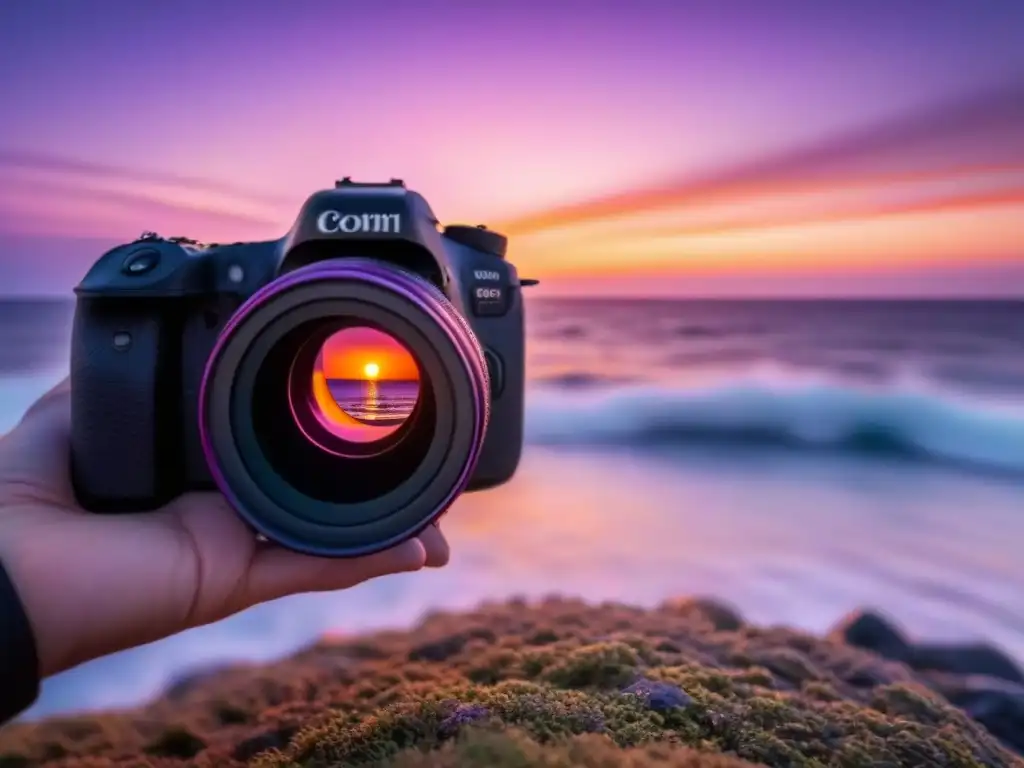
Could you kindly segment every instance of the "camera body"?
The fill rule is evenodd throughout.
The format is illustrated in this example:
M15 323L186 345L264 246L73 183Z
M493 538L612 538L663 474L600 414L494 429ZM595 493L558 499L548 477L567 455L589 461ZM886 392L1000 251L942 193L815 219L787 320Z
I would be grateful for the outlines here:
M71 350L72 408L71 460L74 489L82 506L97 512L153 510L186 491L216 489L203 449L198 406L205 365L225 324L250 296L282 276L318 261L354 257L378 261L418 275L438 289L463 318L483 350L490 381L490 411L482 447L466 491L498 486L512 477L520 460L523 438L525 344L522 286L514 265L505 260L507 238L481 226L441 226L426 200L399 180L369 185L345 179L307 199L290 231L280 240L203 245L183 238L163 239L149 232L133 242L117 246L100 257L77 286Z

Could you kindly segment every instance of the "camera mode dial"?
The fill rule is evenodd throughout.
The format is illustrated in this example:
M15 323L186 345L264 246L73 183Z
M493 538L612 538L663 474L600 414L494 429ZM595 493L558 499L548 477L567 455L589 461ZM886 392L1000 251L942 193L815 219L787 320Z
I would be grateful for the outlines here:
M358 187L379 187L381 186L405 188L404 180L397 178L392 178L387 182L358 182L353 180L349 175L335 182L335 188L338 189Z
M464 225L450 225L444 228L444 235L455 242L482 252L504 259L507 251L507 237L501 234L488 229L483 225L472 226Z

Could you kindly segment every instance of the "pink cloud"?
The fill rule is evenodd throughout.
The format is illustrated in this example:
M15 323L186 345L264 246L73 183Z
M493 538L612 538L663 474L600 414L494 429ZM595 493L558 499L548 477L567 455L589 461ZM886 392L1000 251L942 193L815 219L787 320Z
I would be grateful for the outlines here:
M289 204L289 199L253 190L248 187L195 176L140 169L134 169L81 159L21 150L0 150L0 170L17 170L31 172L51 172L70 179L115 179L145 185L155 184L173 186L188 190L217 193L255 202L273 205Z
M520 234L616 216L740 194L769 194L797 183L817 182L823 184L869 178L884 180L895 175L951 173L981 166L992 168L1024 167L1024 81L1015 81L988 90L824 140L696 177L675 179L546 210L499 224L510 232Z

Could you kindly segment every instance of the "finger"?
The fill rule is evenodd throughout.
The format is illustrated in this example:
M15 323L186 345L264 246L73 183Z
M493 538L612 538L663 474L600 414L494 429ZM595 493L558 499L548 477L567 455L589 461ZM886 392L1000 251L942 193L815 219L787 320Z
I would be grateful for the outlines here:
M450 547L445 537L436 524L432 524L419 534L419 539L423 545L426 555L425 567L439 568L448 564L450 557Z
M47 500L63 500L70 497L71 491L69 472L70 423L71 417L70 388L66 379L39 398L26 412L19 424L0 441L3 456L0 480L23 489L36 488L39 493L53 497Z
M71 390L70 377L65 377L39 397L26 411L22 418L21 423L23 423L30 420L55 402L60 402L69 398Z
M426 552L421 540L413 538L383 552L363 557L344 559L312 557L277 547L269 547L259 550L254 557L246 581L244 599L250 605L297 593L345 589L367 580L388 574L417 571L426 564Z

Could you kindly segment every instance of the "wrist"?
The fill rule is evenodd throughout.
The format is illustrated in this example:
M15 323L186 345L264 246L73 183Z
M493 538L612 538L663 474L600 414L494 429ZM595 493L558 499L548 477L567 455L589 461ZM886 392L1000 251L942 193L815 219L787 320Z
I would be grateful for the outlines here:
M3 690L0 696L0 723L18 714L32 704L38 696L41 675L34 629L17 587L0 557L0 676L3 680Z
M3 509L4 519L0 524L0 571L10 593L12 606L5 609L14 614L18 614L31 641L32 655L31 673L39 680L61 670L56 659L59 650L52 646L55 638L48 625L52 624L46 615L47 601L43 599L46 573L38 574L36 564L39 558L33 547L27 548L24 542L33 540L28 531L22 531L20 509Z

